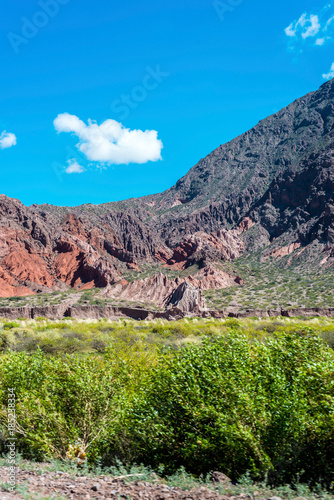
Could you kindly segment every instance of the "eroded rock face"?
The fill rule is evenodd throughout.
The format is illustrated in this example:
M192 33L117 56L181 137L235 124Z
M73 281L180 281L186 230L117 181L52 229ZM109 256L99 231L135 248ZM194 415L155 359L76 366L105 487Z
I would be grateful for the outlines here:
M244 250L244 244L238 235L237 231L221 229L221 230L208 234L202 231L195 234L184 239L180 245L174 249L172 257L166 263L178 269L183 269L195 264L204 267L210 263L221 260L229 261L241 256Z
M198 286L200 286L203 290L216 289L222 289L228 287L233 286L237 284L239 285L243 284L243 280L239 277L235 277L229 274L222 270L218 269L214 265L210 265L196 273L194 277ZM189 282L192 278L188 278Z
M75 216L66 217L62 228L50 216L39 214L22 205L18 200L14 200L2 195L0 199L0 297L25 295L57 289L61 289L65 286L83 286L91 282L93 286L102 287L119 280L120 276L112 259L107 252L103 250L104 244L103 236L98 229L91 228L86 230L82 222Z
M202 294L201 282L193 278L182 280L178 278L174 280L169 280L164 274L160 273L152 277L123 285L117 284L112 287L108 287L99 294L104 297L112 297L134 302L151 303L167 309L176 308L183 313L194 313L206 310L206 304Z
M113 286L108 287L100 293L101 296L119 298L117 299L127 300L135 302L150 302L162 307L164 306L167 298L179 285L183 281L179 279L169 280L163 273L158 273L152 277L144 279L140 279L124 285L120 283Z
M133 215L123 214L103 214L90 220L61 208L56 215L43 211L25 207L18 201L2 196L0 200L0 264L6 274L2 281L2 295L7 296L39 292L67 287L76 287L83 289L93 287L105 287L120 281L123 277L117 267L124 262L130 270L140 272L140 262L154 261L163 265L181 269L196 264L204 268L211 262L221 260L229 260L239 257L245 248L236 231L222 229L210 234L201 231L186 238L174 249L168 248L157 233L155 234ZM163 277L158 275L143 282L139 281L117 290L123 298L133 300L147 300L161 305L166 297L179 286L180 282L170 282ZM204 286L218 286L212 277L202 275Z
M285 256L290 255L302 246L300 242L295 242L288 245L287 245L283 247L276 247L272 249L265 255L263 259L264 261L271 257L278 259L276 258L281 258Z
M334 141L328 143L328 148L324 151L310 154L300 163L298 171L294 165L278 175L273 181L264 195L254 206L250 212L250 217L268 231L271 241L285 234L289 234L303 246L310 244L315 240L330 244L334 244Z
M47 267L47 263L39 256L37 252L30 252L23 248L12 251L2 260L1 264L11 276L15 276L16 279L23 282L31 282L51 288L54 282L53 278L50 274Z
M249 230L249 229L255 225L255 223L250 217L246 217L242 219L238 226L238 230L242 233Z
M0 266L0 297L19 296L33 295L35 293L26 287L22 286L16 281Z
M190 290L200 290L193 295L199 295L197 300L199 309L205 309L205 305L201 296L202 290L225 288L243 283L239 277L234 277L212 265L200 270L194 275L183 279L179 278L173 279L169 279L164 274L159 273L150 278L140 279L130 283L119 283L113 286L107 286L104 290L100 292L100 296L104 297L115 298L140 303L152 303L160 307L166 307L170 303L175 291L179 290L177 296L178 298L184 289L187 298L191 296ZM189 285L189 289L187 286L181 287L181 285ZM181 302L181 306L186 307Z
M186 314L192 314L199 313L207 309L205 300L202 296L202 292L200 287L196 287L189 282L184 280L171 294L166 303L166 308L171 309L176 308Z

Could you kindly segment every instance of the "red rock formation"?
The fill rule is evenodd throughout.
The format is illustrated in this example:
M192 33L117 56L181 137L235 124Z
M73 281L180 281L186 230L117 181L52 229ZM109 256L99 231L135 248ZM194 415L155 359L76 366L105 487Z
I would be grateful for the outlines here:
M78 271L82 265L82 262L85 256L85 255L78 247L73 244L67 244L68 251L64 251L59 253L55 261L54 266L55 272L58 279L68 284L68 285L75 286L81 283L78 273Z
M173 266L179 269L185 268L188 257L194 254L199 247L201 243L201 239L194 237L196 236L191 236L183 241L179 246L175 248L172 256L167 263L169 266Z
M91 219L87 218L85 210L79 215L57 207L53 215L46 211L25 207L17 200L0 196L0 264L7 277L0 278L1 296L32 293L69 287L89 288L93 286L103 287L120 281L121 276L117 269L118 262L125 263L130 270L140 272L141 261L154 261L181 269L195 263L203 266L209 260L230 259L239 256L243 250L243 245L236 232L223 230L212 233L199 232L186 238L173 250L169 249L157 234L151 232L139 218L132 214L113 212ZM220 276L216 280L210 273L192 281L195 286L225 286L225 277ZM164 290L166 296L180 283L175 283ZM147 288L145 282L141 294L144 300L150 300L146 295ZM142 260L135 260L136 255Z
M174 249L172 257L167 261L167 265L171 266L177 269L183 269L193 264L221 260L231 260L239 257L244 252L244 243L239 239L237 231L233 230L228 231L223 229L210 234L201 231L184 239L180 245Z
M255 225L255 222L249 217L245 217L240 223L238 227L238 230L242 233L248 230Z
M88 244L73 236L72 241L62 240L58 243L57 248L58 254L54 263L54 267L57 278L73 287L80 286L84 283L94 282L95 286L102 287L120 280L120 276L113 264L104 258Z
M62 224L62 229L66 232L73 235L78 237L84 241L88 240L87 239L86 233L84 229L82 224L79 219L75 214L69 213Z
M17 280L31 282L48 287L52 287L54 280L47 270L46 262L41 259L37 254L31 254L23 248L19 250L15 250L8 255L2 260L1 265L10 273L15 276Z
M170 249L168 252L168 250L164 248L160 248L162 249L159 249L155 252L154 257L157 261L161 263L166 264L172 256L173 253Z
M243 281L238 277L236 278L223 271L218 269L211 265L210 265L196 273L194 277L200 284L203 290L216 289L221 289L232 286L236 284L243 284Z
M283 257L291 254L296 250L301 247L301 243L299 242L295 242L283 247L277 247L271 250L264 258L264 260L268 259L270 257L277 258L281 258Z
M109 297L136 302L142 302L144 303L151 302L161 307L165 306L174 292L181 284L186 282L194 287L203 290L224 288L238 284L238 279L212 266L208 266L197 273L194 277L190 276L184 279L178 278L170 280L164 274L159 273L149 278L144 279L140 279L124 285L120 282L113 286L109 286L99 294L104 297Z
M25 287L21 286L15 286L15 279L13 278L0 266L0 297L17 296L31 295L35 293Z
M19 201L0 196L0 262L2 273L0 280L0 296L7 296L24 295L42 291L52 290L66 285L71 286L103 286L118 281L120 277L107 252L104 248L104 240L102 230L82 221L75 214L69 214L61 224L57 225L45 215L37 214L22 205ZM106 233L113 244L120 244L110 227Z

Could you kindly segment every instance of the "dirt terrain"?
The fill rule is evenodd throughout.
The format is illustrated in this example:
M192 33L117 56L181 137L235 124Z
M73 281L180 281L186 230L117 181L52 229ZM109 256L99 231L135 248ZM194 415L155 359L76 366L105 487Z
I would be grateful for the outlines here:
M66 499L81 500L115 499L144 500L239 500L253 499L252 495L245 493L241 493L239 488L234 492L234 488L230 480L222 473L216 472L212 473L212 482L208 485L202 485L186 490L179 487L167 485L153 473L150 482L141 480L140 474L129 482L130 477L94 476L96 477L78 476L60 471L52 472L44 470L42 463L35 471L18 468L16 478L17 484L15 493L7 492L0 488L1 500L10 500L31 498L35 500L48 498L56 500ZM283 500L279 497L266 495L258 491L257 500ZM5 467L0 467L0 482L5 483L7 479L7 471ZM299 497L298 500L307 500Z

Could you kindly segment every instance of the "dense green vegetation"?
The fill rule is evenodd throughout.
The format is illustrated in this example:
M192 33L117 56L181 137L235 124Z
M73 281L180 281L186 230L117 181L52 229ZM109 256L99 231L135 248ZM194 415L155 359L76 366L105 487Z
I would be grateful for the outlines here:
M195 319L169 323L165 321L147 322L71 321L53 322L42 319L34 321L2 322L0 330L0 385L2 437L1 450L4 454L8 388L15 388L16 401L18 447L25 457L41 460L48 458L65 458L71 444L86 452L89 463L116 464L118 459L125 463L140 463L172 474L182 466L194 474L204 474L212 470L220 470L236 479L249 472L255 480L267 479L274 484L297 481L319 483L329 487L334 480L334 323L331 319L215 320Z

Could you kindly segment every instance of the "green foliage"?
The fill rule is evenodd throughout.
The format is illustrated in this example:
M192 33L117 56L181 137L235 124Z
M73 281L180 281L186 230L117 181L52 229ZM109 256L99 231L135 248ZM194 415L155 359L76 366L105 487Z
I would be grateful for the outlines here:
M122 422L122 429L126 428L126 434L123 438L128 445L116 443L114 453L123 453L126 460L138 459L154 467L163 462L170 472L185 464L187 469L198 474L214 469L221 470L234 477L238 477L248 471L255 477L271 476L272 481L290 481L300 473L306 480L325 481L328 485L333 479L334 453L334 355L318 338L305 336L284 334L279 337L269 338L265 343L248 341L243 335L232 335L214 340L208 339L200 346L189 346L176 353L162 356L159 364L148 376L140 391L129 405L126 420Z
M286 318L260 320L231 318L224 320L202 319L187 319L175 322L161 321L150 322L120 321L48 321L44 319L17 322L9 328L0 323L0 415L2 430L6 427L8 389L14 387L17 401L18 448L25 456L40 459L51 457L65 458L70 446L80 445L85 451L91 465L101 457L105 465L117 465L117 458L128 464L143 463L156 469L163 465L167 474L173 474L182 467L192 474L204 474L216 468L238 479L249 470L254 479L268 478L278 484L296 480L328 483L334 480L334 388L333 319L315 318L306 321Z
M0 415L2 425L6 425L6 406L9 388L15 388L18 447L21 451L29 456L41 459L52 456L65 458L70 445L80 442L84 451L88 451L91 459L96 459L105 439L112 431L113 423L117 414L117 402L121 397L127 367L116 360L110 351L103 359L91 357L82 358L66 356L62 358L56 357L47 357L39 350L30 356L25 353L9 353L1 358L0 371L1 388L0 395L3 409Z
M4 322L3 329L6 330L10 330L14 328L16 328L20 326L20 324L16 322L6 322L5 324Z

